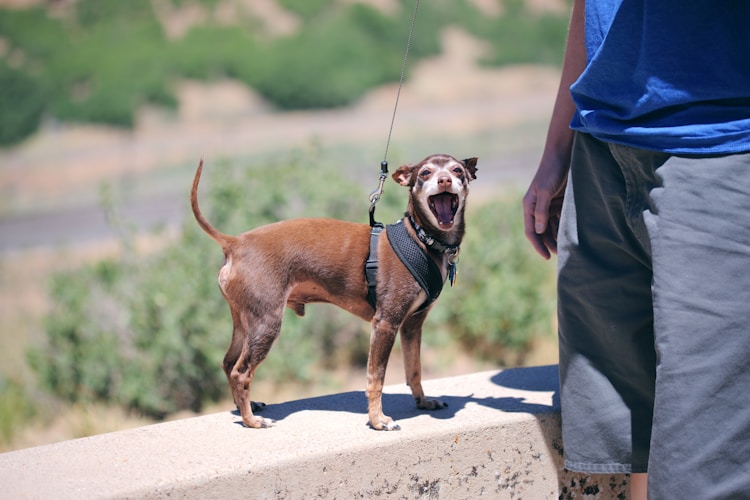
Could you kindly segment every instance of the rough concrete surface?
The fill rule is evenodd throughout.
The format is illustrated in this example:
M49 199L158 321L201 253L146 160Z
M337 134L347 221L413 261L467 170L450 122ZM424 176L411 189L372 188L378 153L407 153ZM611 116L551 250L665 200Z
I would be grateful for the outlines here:
M0 482L3 498L250 498L273 499L321 498L495 498L508 499L627 498L626 475L587 476L562 470L557 366L549 366L478 373L424 382L426 393L448 403L448 408L432 412L417 411L406 386L387 386L384 397L384 410L401 424L402 431L380 432L368 428L364 392L350 392L268 406L262 414L277 421L275 427L259 430L242 428L237 412L225 412L0 454Z

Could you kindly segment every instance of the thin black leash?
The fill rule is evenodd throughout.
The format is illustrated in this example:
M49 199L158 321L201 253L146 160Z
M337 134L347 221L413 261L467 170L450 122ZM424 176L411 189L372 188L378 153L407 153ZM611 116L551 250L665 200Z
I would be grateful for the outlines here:
M384 183L387 177L388 171L388 166L387 157L396 116L401 92L404 80L408 55L412 40L415 23L420 1L416 0L406 46L399 83L389 130L383 159L380 165L381 170L378 187L369 196L370 205L369 212L370 226L383 225L374 219L375 206L382 194Z

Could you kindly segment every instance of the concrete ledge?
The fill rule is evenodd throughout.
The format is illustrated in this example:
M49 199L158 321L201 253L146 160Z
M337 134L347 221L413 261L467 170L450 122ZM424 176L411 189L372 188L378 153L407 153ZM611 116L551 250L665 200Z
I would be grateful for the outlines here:
M272 429L254 430L241 427L238 415L231 411L0 454L0 497L17 499L156 498L257 498L280 499L313 498L445 498L454 499L486 497L516 499L627 498L627 478L623 475L586 476L562 470L557 366L550 366L478 373L424 382L427 395L447 401L449 408L429 413L416 410L406 386L388 386L384 396L384 410L401 424L401 432L378 432L367 428L366 400L362 391L269 405L262 414L278 421Z

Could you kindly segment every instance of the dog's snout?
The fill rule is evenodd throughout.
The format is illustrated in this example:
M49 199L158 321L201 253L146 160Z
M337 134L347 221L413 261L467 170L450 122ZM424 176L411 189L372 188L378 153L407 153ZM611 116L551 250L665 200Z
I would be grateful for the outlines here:
M446 175L443 175L438 178L438 184L440 187L447 188L451 186L452 184L452 180L450 176Z

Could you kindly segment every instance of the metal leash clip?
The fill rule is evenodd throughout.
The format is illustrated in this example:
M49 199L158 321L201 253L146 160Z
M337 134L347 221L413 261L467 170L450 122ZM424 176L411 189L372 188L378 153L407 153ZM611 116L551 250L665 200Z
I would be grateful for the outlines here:
M387 177L388 169L388 164L385 160L381 162L381 171L379 179L379 184L377 188L369 194L370 207L369 211L370 225L372 227L381 223L376 222L374 218L375 206L380 199L382 195L385 181Z

